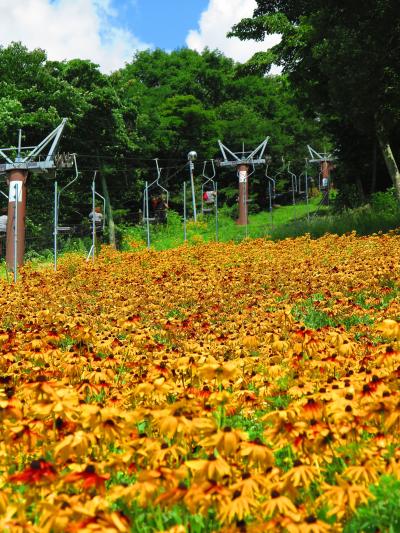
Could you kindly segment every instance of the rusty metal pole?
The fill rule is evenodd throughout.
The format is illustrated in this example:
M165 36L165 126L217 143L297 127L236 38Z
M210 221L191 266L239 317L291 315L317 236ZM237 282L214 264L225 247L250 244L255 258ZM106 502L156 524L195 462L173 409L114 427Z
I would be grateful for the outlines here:
M330 179L331 164L329 161L325 161L321 163L321 168L322 178Z
M239 206L239 217L237 221L237 225L247 226L248 222L248 178L249 166L245 164L238 165L239 187L239 200L238 198Z
M24 261L25 243L25 223L26 201L26 187L27 171L17 170L9 170L7 181L9 185L9 192L8 215L7 225L6 248L6 261L8 269L14 271L14 259L16 252L17 265L22 266ZM17 244L15 247L14 230L13 232L16 203L18 201L17 218Z
M329 196L331 176L332 164L330 161L323 161L321 164L322 189L323 194L322 205L329 205Z

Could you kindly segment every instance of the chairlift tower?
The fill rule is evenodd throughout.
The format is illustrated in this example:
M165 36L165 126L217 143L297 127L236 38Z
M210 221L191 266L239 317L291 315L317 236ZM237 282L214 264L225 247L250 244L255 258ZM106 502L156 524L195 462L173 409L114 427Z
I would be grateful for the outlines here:
M310 155L309 163L319 164L320 170L319 176L320 178L319 188L323 193L323 198L320 205L329 205L329 193L331 186L331 173L334 168L334 161L337 159L330 153L325 152L321 153L318 152L308 145L307 147Z
M239 182L239 217L237 221L237 225L247 226L248 222L248 194L249 190L248 183L249 178L254 172L256 167L267 164L264 155L270 137L268 136L256 149L251 152L245 152L243 147L242 152L235 153L228 148L219 140L218 143L224 159L220 163L220 167L232 168L236 168ZM249 171L251 167L253 171Z
M6 174L6 181L9 186L8 205L8 214L6 238L6 259L7 267L11 270L16 270L16 266L23 265L25 246L25 223L27 180L29 172L44 173L54 170L58 167L70 166L70 159L67 155L57 159L56 155L60 139L67 119L63 118L61 123L44 139L36 146L22 146L22 131L19 129L18 142L18 147L0 148L0 173Z
M309 163L314 163L319 164L320 168L320 173L323 180L328 180L324 182L329 186L330 182L331 172L334 167L334 161L337 159L330 153L325 152L321 153L318 152L308 145L307 147L310 155Z

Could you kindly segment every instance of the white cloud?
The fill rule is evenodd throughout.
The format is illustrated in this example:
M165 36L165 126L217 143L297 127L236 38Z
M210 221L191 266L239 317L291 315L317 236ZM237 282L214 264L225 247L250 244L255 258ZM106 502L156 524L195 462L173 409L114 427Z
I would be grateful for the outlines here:
M252 17L257 5L256 0L210 0L208 7L202 14L199 23L199 30L191 30L186 40L188 47L200 52L206 47L213 49L218 49L228 56L239 62L245 62L255 53L259 51L265 51L272 46L279 42L279 35L268 36L266 40L262 42L250 41L241 41L237 38L227 38L226 35L231 29L233 25L237 23L243 18Z
M0 0L0 44L6 46L13 41L21 41L28 49L39 48L45 49L50 60L60 60L78 58L89 59L98 64L104 72L109 72L123 66L125 61L130 61L135 51L151 47L137 39L131 32L118 26L115 19L116 13L112 6L111 0L48 0Z

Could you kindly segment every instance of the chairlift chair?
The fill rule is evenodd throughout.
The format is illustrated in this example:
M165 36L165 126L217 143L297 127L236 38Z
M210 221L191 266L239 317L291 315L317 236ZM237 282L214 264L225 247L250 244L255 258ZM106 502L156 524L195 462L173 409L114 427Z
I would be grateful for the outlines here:
M309 165L308 160L309 159L305 158L305 166L303 172L302 171L298 177L298 193L301 197L301 195L305 195L306 200L307 199L309 194L309 183L312 179L308 174L308 168L309 170L308 163ZM302 187L303 184L303 189Z
M286 163L284 157L282 157L282 165L280 169L275 173L272 179L273 179L276 184L276 182L278 177L284 174L286 170Z
M76 159L76 155L73 153L73 161L74 165L75 175L65 186L58 190L57 183L57 178L55 173L55 224L55 236L59 234L65 235L69 235L73 234L75 230L75 226L71 225L59 225L59 216L60 202L61 194L68 188L78 179L79 175Z
M100 239L105 229L106 215L106 201L105 197L96 191L96 179L98 171L95 169L91 188L92 198L91 223L92 231L92 242L90 250L86 260L88 261L91 256L93 263L95 260L97 235L99 235ZM100 220L96 220L96 215L97 211L96 204L96 199L99 198L102 202L103 209L102 216Z
M155 159L156 165L157 174L157 178L152 182L145 187L143 197L143 223L149 222L156 223L160 221L159 213L154 209L151 217L150 215L149 202L149 191L157 189L161 192L161 197L164 193L166 196L166 205L169 206L169 191L164 187L160 183L161 176L162 172L162 168L159 167L158 159Z
M207 176L206 169L208 161L204 162L202 177L204 181L203 181L201 189L201 204L202 214L208 214L213 212L214 210L217 197L217 188L216 184L214 180L216 174L216 170L214 160L211 160L212 170L213 173L211 177Z
M300 195L305 193L306 191L306 183L307 177L306 170L305 170L299 174L298 179L298 194ZM302 184L304 181L304 191L302 188Z
M96 189L96 178L99 170L95 170L92 182L91 190L92 194L92 209L93 217L96 210L96 199L100 199L102 206L102 214L101 221L97 221L94 218L95 233L104 233L106 225L106 201L104 196L99 193ZM93 225L93 220L92 223Z
M274 175L273 178L276 182L277 177L285 173L286 167L286 162L284 157L282 155L281 159L282 165Z
M287 167L287 172L291 179L291 192L295 194L299 192L298 189L298 179L297 175L290 170L291 165L291 161L289 161Z
M306 181L307 179L306 172L304 171L300 173L298 177L298 194L302 199L306 192L306 188L307 186ZM302 189L302 185L304 185L304 189Z
M272 211L273 203L276 197L276 178L275 180L276 174L274 178L270 176L269 176L268 172L269 168L269 164L267 162L265 172L265 178L267 179L268 185L268 189L269 209L271 213Z
M285 174L286 170L286 163L284 157L282 157L281 160L282 161L282 165L276 173L272 176L267 176L266 175L267 179L271 180L271 184L273 183L274 185L273 200L277 200L275 199L280 198L283 196L283 193L277 193L276 190L276 184L279 176L281 176ZM266 170L268 173L269 166L268 164Z
M60 200L61 194L75 182L79 178L79 173L76 158L76 154L72 155L73 160L73 164L75 172L75 176L63 187L59 190L57 180L55 180L54 185L54 223L53 227L54 247L54 270L57 271L58 249L58 237L59 233L67 234L71 234L73 230L73 227L64 225L60 226L59 223L59 218Z

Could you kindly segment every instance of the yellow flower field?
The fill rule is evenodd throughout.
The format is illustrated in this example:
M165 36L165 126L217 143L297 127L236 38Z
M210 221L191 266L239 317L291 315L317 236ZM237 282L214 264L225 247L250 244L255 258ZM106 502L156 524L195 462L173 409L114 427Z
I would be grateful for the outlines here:
M307 237L275 243L261 239L242 243L187 246L164 252L119 253L105 247L94 265L70 254L61 259L59 272L24 270L16 287L1 281L0 380L0 532L89 532L168 531L172 533L212 531L239 532L284 531L306 533L342 531L361 506L375 497L371 491L384 475L400 480L400 270L400 237L396 233L365 238L328 236L314 241Z

